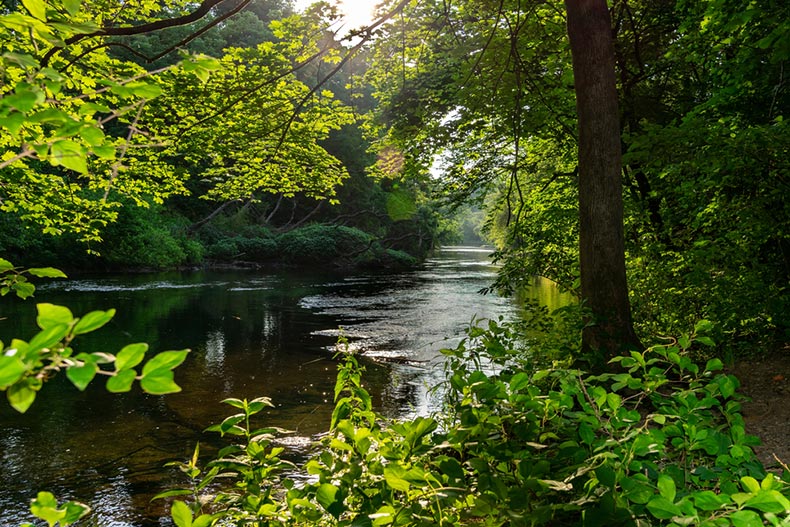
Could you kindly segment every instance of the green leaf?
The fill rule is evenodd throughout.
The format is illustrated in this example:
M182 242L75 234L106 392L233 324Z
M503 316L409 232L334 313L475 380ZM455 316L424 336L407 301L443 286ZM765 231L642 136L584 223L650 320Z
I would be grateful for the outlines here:
M531 384L530 378L528 374L523 372L520 372L513 376L510 382L510 388L512 392L517 392L527 387Z
M595 434L592 428L589 424L585 423L581 423L579 426L579 437L581 438L582 442L588 445L592 445L595 439Z
M92 147L99 147L104 145L105 137L104 132L100 129L96 127L92 126L87 126L80 129L79 134L82 139L89 145Z
M95 363L88 362L82 366L72 367L67 370L66 374L69 379L80 391L84 391L87 386L94 378L99 368Z
M325 483L320 485L316 491L316 500L330 513L337 518L342 510L342 502L339 507L337 501L338 488L330 483Z
M705 371L718 371L723 369L723 364L721 360L716 358L709 360L706 364Z
M62 521L63 525L74 523L83 517L89 514L91 510L90 507L82 503L74 501L68 501L65 505L66 514Z
M392 489L407 492L410 487L410 483L405 479L406 471L400 465L394 464L389 464L384 469L384 476L387 483Z
M62 0L64 7L70 15L76 15L79 11L81 3L81 0Z
M66 274L60 270L55 268L49 267L44 268L31 268L27 270L31 275L39 277L52 278L67 278Z
M618 394L614 393L608 393L606 397L606 402L611 410L617 410L621 406L622 402L622 398Z
M769 472L766 476L760 483L761 490L770 490L773 488L776 481L774 474Z
M717 510L730 502L726 495L720 495L710 491L703 491L693 495L693 500L697 508L706 511L710 511Z
M143 360L144 356L148 349L148 343L134 343L126 346L117 354L115 362L116 371L132 368L138 365Z
M50 161L55 167L59 165L83 174L87 173L87 153L83 147L72 140L64 139L52 143L50 150L51 156Z
M22 0L22 3L31 15L41 21L46 21L46 3L41 0Z
M115 157L116 151L114 146L94 146L91 151L98 157L104 159L111 159Z
M750 476L745 476L740 479L743 486L743 488L747 490L752 493L756 493L760 492L761 488L759 482L754 478Z
M763 527L763 523L761 518L756 512L748 510L740 510L728 516L734 527Z
M106 384L107 390L113 393L129 392L136 377L136 372L130 369L126 369L109 378Z
M674 502L676 494L676 486L673 478L665 474L663 474L658 477L657 486L661 496L665 498L669 501Z
M159 85L140 81L133 81L124 85L124 87L130 90L132 94L138 97L146 99L152 99L162 94L162 89Z
M42 492L38 492L37 497L33 501L34 504L39 507L57 507L58 504L56 499L52 493L44 491L40 491Z
M24 115L45 99L44 95L34 88L23 88L18 85L15 93L11 95L5 95L2 99L5 104L14 108Z
M69 122L74 122L74 121L67 112L54 108L47 108L37 112L28 118L29 121L37 123L58 125L62 125Z
M638 477L623 477L620 482L624 492L624 495L629 501L640 504L647 504L654 495L654 490L653 486L647 483L646 478L643 480Z
M172 370L164 369L158 369L143 375L140 384L141 388L147 393L155 395L161 395L180 392L181 388L174 382L174 374Z
M24 68L37 68L39 65L38 61L32 56L28 54L17 53L9 52L5 52L2 56L6 61L14 63Z
M82 334L94 331L100 328L112 319L115 313L115 309L111 309L106 311L94 311L87 314L80 318L73 330L74 335Z
M192 495L193 491L190 489L173 489L156 494L151 500L163 499L164 498L182 496ZM166 466L170 465L169 462Z
M0 389L4 389L20 380L27 370L23 362L15 356L0 355Z
M245 414L237 414L232 416L226 417L218 427L218 431L224 434L234 427L238 423L245 419Z
M0 127L6 128L11 136L17 135L26 121L25 114L15 111L4 117L0 119Z
M699 321L695 324L694 333L705 333L709 332L713 330L713 324L709 321L704 319Z
M747 507L754 508L766 512L779 513L788 512L790 515L790 500L789 500L779 492L775 490L762 490L755 496L746 501L744 505Z
M32 501L30 509L31 513L35 516L46 521L50 527L55 525L66 517L66 509L59 510L57 501L51 493L47 492L39 492L36 498Z
M210 527L214 519L214 515L203 514L194 519L192 527Z
M0 273L8 271L14 268L13 264L7 260L0 258Z
M171 516L177 527L192 527L192 521L193 519L192 514L188 506L183 501L174 501L171 507Z
M611 467L607 465L603 465L595 469L595 473L597 478L604 486L608 487L613 488L617 480L615 471ZM625 491L625 484L623 487Z
M159 353L146 363L143 369L143 376L145 376L153 371L165 369L166 370L171 370L181 364L185 359L190 350L182 350L180 351L167 351Z
M681 514L680 508L676 505L662 496L657 496L649 501L646 506L652 515L659 519L670 519Z
M733 396L738 386L738 382L733 375L722 375L718 377L717 382L719 386L720 391L723 397L728 398Z
M377 527L383 525L388 525L393 523L393 519L397 516L395 509L389 505L385 505L380 508L374 513L369 515L369 519L373 521L373 525Z
M69 329L69 326L65 324L57 324L49 327L36 334L29 343L24 359L29 360L33 359L32 355L43 349L51 348L61 341L68 333Z
M229 405L239 409L244 409L245 407L245 402L239 399L235 398L227 398L221 401L221 402Z
M15 292L18 297L22 299L28 298L34 294L35 290L35 286L28 282L18 282L11 287Z
M65 307L48 303L37 304L38 315L36 320L38 325L41 329L46 329L53 326L64 324L70 326L74 319L73 315L69 309Z
M248 412L250 415L258 413L266 408L270 408L274 407L274 406L270 399L266 397L260 397L253 400L248 403Z
M28 378L9 387L7 391L7 398L11 406L20 413L25 413L35 400L38 388L40 388L40 381L37 382L33 379Z

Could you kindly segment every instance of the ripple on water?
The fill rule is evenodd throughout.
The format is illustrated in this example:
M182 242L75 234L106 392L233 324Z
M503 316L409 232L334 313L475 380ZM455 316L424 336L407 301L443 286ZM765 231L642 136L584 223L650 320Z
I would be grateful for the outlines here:
M124 284L119 282L109 281L73 280L47 283L37 287L40 290L46 290L70 292L115 292L144 291L162 289L198 289L226 285L226 283L206 283L182 284L164 281L159 281L151 282L135 285Z

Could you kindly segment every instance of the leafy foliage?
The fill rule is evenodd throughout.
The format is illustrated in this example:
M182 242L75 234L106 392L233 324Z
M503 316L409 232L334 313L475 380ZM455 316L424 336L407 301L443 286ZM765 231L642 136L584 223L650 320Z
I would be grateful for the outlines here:
M193 488L167 492L162 497L191 494L192 504L172 505L175 522L200 521L202 525L252 523L263 525L449 525L476 523L487 525L725 525L743 527L754 524L786 525L790 516L790 474L767 473L751 451L757 440L745 433L736 377L721 372L722 362L714 358L701 368L688 357L692 345L710 345L708 322L699 323L694 333L665 345L614 358L615 372L593 375L563 365L555 349L534 367L532 357L525 356L523 328L490 323L472 328L457 348L443 351L448 356L446 406L442 417L418 417L404 422L386 422L372 410L370 396L362 386L360 365L353 355L342 356L335 393L335 407L329 433L317 453L299 469L282 462L271 429L254 430L249 418L271 404L267 399L225 401L241 411L211 429L243 440L224 450L202 470L196 457L180 467L193 479ZM208 504L201 495L222 473L230 477Z
M702 317L714 321L719 344L731 354L781 347L787 339L788 270L787 145L786 115L790 104L784 71L788 56L788 6L778 1L758 6L745 0L715 0L667 3L631 0L610 2L621 113L627 261L635 321L644 334L678 333ZM487 209L489 238L497 244L503 271L497 286L515 292L526 276L541 274L574 291L578 288L578 235L573 90L562 8L540 2L454 2L452 9L438 1L408 7L401 19L387 29L374 50L375 64L368 76L381 103L375 114L382 170L395 168L411 175L435 167L451 200L473 199Z
M109 392L128 392L136 380L145 392L158 395L177 392L181 389L174 381L173 369L185 360L189 350L161 352L145 362L140 372L136 368L143 362L148 345L144 343L128 344L115 355L103 352L78 353L71 347L75 337L100 329L114 317L115 310L93 311L76 318L67 307L40 302L37 306L37 324L40 330L28 342L14 337L7 346L0 342L0 391L5 391L9 404L22 414L32 405L44 382L57 373L65 370L67 378L81 391L98 375L108 377L106 387ZM5 260L0 260L0 281L5 292L13 291L22 299L34 294L35 287L25 279L25 273L42 277L66 277L61 271L51 268L18 269Z
M183 191L181 184L167 174L162 165L143 155L131 166L126 165L130 143L145 144L140 138L135 116L147 102L161 94L161 89L149 80L150 75L137 66L110 59L100 51L88 52L78 45L62 53L63 43L98 30L102 22L102 12L88 9L79 2L37 0L23 3L26 11L0 14L0 24L4 29L0 42L3 49L0 100L0 145L2 149L3 211L15 213L41 226L46 233L75 232L85 241L99 240L98 230L115 219L118 203L108 198L112 187L134 199L162 198ZM150 5L145 3L125 12L124 16L144 15ZM130 127L127 134L109 132L113 125Z

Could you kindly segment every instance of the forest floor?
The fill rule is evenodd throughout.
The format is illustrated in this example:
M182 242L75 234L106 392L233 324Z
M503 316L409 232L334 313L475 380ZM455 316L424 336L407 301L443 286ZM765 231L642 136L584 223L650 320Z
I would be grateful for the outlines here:
M762 441L762 445L754 449L766 468L781 470L782 464L790 466L790 345L781 350L774 356L757 360L745 360L737 362L730 372L737 376L741 382L740 392L752 400L743 404L743 413L748 433L758 436Z

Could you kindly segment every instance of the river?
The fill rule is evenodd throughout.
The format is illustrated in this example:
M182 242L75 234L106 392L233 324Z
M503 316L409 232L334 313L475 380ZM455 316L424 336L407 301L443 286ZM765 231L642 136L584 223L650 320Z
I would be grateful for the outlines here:
M86 525L117 527L170 525L163 500L151 501L153 494L186 483L176 468L162 468L168 461L188 459L197 441L211 445L218 439L201 431L233 412L219 401L227 397L250 398L269 396L277 406L263 415L261 423L294 431L284 442L292 455L300 455L328 425L335 374L334 345L341 332L364 357L366 387L371 391L376 409L391 418L431 412L437 403L426 387L436 385L442 378L441 348L455 345L473 318L514 318L518 311L514 301L477 292L492 283L496 272L485 248L453 247L442 249L417 269L398 273L276 270L238 271L208 271L91 277L40 284L34 301L68 305L77 316L96 309L116 308L118 313L109 325L74 342L76 350L117 352L124 344L143 341L151 344L151 353L171 349L193 349L175 376L183 392L166 396L150 396L136 389L126 394L107 394L99 378L81 394L61 375L46 384L30 411L18 416L5 402L0 408L0 525L15 525L31 519L27 506L37 490L48 490L62 499L75 499L89 504L94 511ZM1 302L0 338L7 343L11 336L29 339L35 328L35 303L5 298ZM550 284L538 281L530 295L553 308L568 301Z

